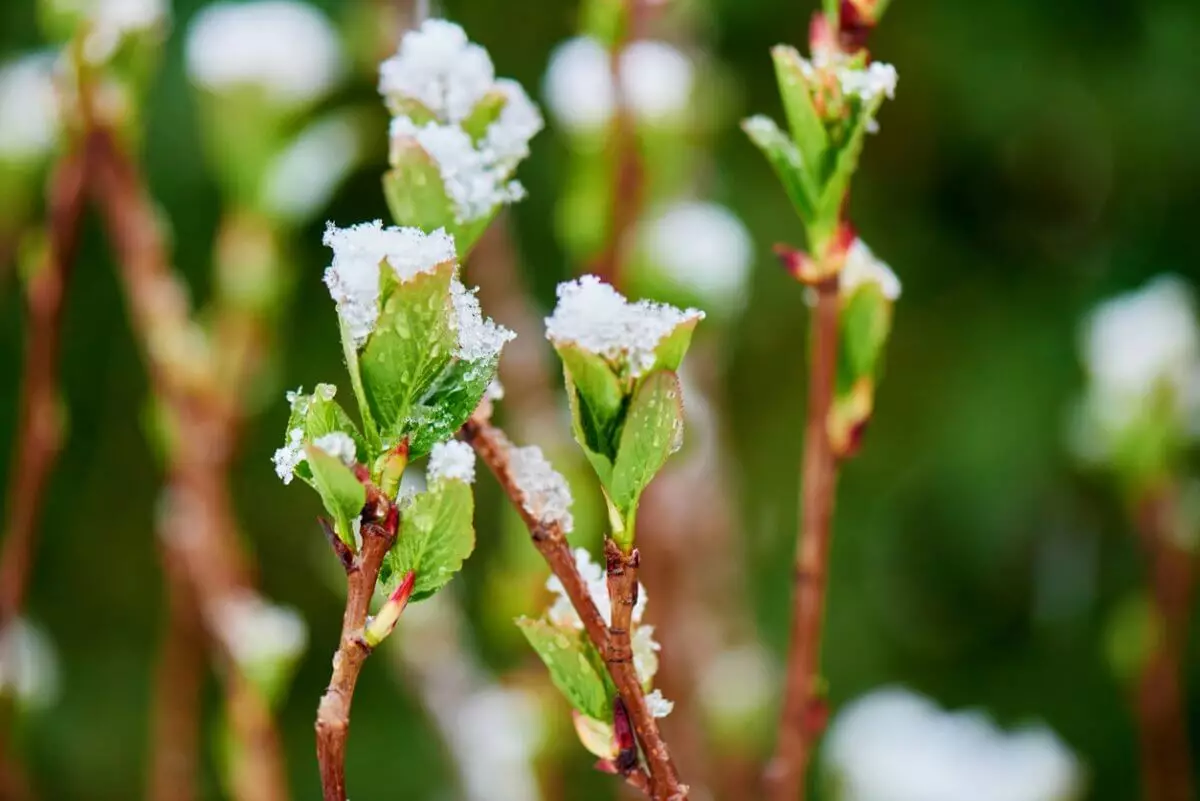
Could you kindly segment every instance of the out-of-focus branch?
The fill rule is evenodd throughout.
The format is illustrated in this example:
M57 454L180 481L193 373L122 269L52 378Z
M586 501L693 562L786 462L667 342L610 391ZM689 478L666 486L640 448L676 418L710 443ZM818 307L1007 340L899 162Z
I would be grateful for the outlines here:
M812 317L811 360L802 473L800 534L793 579L793 613L785 690L776 749L766 775L768 796L773 801L792 801L803 799L805 773L828 714L820 693L819 657L828 558L838 464L826 429L833 398L836 367L839 301L837 275L814 286L817 304Z
M687 787L680 782L666 744L650 711L631 659L613 658L612 632L590 596L586 583L578 571L565 535L560 526L544 524L525 509L522 492L512 475L509 464L509 443L503 432L477 416L463 426L462 435L492 472L528 528L534 545L562 584L590 639L606 658L607 668L626 707L649 768L648 788L651 798L669 801L687 798ZM625 571L622 581L631 578L634 589L630 590L623 582L620 597L636 599L636 565L623 564ZM615 628L621 619L614 607L613 622Z
M58 373L63 302L78 244L80 225L86 197L85 188L88 165L87 149L79 145L65 155L52 173L48 188L48 240L43 260L27 283L28 332L22 378L17 447L13 455L7 504L6 534L0 560L0 631L20 614L27 585L38 518L49 475L62 444L62 426L59 405Z
M163 543L179 563L199 603L204 626L220 649L219 667L225 674L230 723L240 747L240 764L234 768L234 790L245 801L283 801L288 797L279 740L262 696L243 678L222 633L222 618L237 601L251 592L249 573L236 538L232 504L225 479L238 413L227 391L216 385L216 372L193 323L186 294L173 273L156 210L135 163L109 131L99 127L90 134L94 170L91 190L116 253L135 331L141 340L159 409L167 422L169 483L162 527Z
M1173 529L1178 523L1174 496L1170 491L1153 495L1144 502L1138 516L1138 526L1147 560L1153 607L1161 628L1156 647L1149 656L1139 679L1135 703L1139 732L1144 792L1147 801L1193 801L1194 785L1185 711L1186 707L1182 671L1195 577L1193 555L1178 544Z

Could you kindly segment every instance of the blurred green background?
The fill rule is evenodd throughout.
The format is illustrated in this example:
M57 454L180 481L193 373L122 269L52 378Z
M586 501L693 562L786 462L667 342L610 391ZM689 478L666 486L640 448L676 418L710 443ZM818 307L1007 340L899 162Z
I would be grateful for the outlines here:
M1129 694L1106 659L1107 626L1116 605L1142 585L1140 552L1106 483L1078 472L1063 445L1067 414L1082 381L1075 353L1077 320L1095 301L1165 270L1196 278L1200 252L1194 224L1200 212L1200 6L1192 0L1008 0L970 3L897 0L874 38L873 51L901 71L897 100L886 104L855 184L852 213L863 236L904 282L875 420L862 455L847 466L840 486L824 659L835 705L883 683L903 683L950 706L983 706L1005 725L1042 718L1083 758L1090 773L1089 799L1130 799L1139 791ZM159 474L142 429L147 384L105 243L92 220L68 296L62 373L70 421L69 440L53 478L41 527L28 609L61 650L62 692L56 706L28 722L21 748L42 799L130 799L142 794L162 586L153 524ZM798 223L767 165L733 122L756 110L782 118L767 48L781 40L803 45L812 4L757 0L712 0L706 38L729 77L734 114L717 136L711 195L736 210L754 234L758 254L746 309L719 336L729 475L737 498L736 545L743 549L758 635L778 655L786 642L805 378L803 290L772 263L770 244L798 240ZM244 533L259 560L264 593L304 611L312 642L281 717L295 799L319 798L311 725L338 631L342 602L323 571L317 497L281 486L269 463L287 415L281 400L252 421L234 479ZM181 31L201 2L175 0L175 30L149 104L145 159L151 187L172 220L177 263L200 299L206 295L220 202L201 157L195 103L183 72ZM381 664L368 663L355 701L348 773L354 798L455 798L451 768L417 699ZM575 5L548 0L459 0L443 10L489 50L500 74L516 77L536 97L550 48L576 31ZM509 213L525 276L543 310L552 305L554 284L572 273L552 230L564 150L552 129L540 135L520 174L531 195ZM319 277L328 259L315 222L295 246L299 290L284 333L283 383L292 386L342 376L335 318ZM0 295L0 466L7 479L16 416L23 313L17 287L9 281ZM480 548L453 589L475 621L500 584L475 581L499 555L499 495L485 478L477 518ZM382 112L377 160L343 187L325 215L341 224L387 216L378 182L385 156ZM0 50L5 56L39 45L32 0L8 0L0 6ZM578 747L568 768L572 798L611 798L617 782L590 772L590 756ZM510 639L479 628L479 653L497 670L533 658ZM365 76L346 93L371 102L375 89ZM351 2L318 3L336 20L348 14ZM1188 719L1200 733L1200 693L1193 692ZM1187 684L1200 683L1200 662L1191 659ZM678 570L703 569L704 553Z

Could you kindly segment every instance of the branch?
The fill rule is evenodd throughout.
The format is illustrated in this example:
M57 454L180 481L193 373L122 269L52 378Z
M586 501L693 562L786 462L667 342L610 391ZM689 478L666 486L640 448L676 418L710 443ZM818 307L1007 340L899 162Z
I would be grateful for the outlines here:
M61 447L62 429L59 407L58 368L61 340L61 320L65 291L78 247L80 225L85 201L85 185L88 166L86 148L76 147L60 160L48 184L49 239L43 262L29 279L27 295L29 309L28 332L22 380L17 445L13 456L8 497L7 533L0 559L0 631L20 614L28 581L37 521L50 472Z
M225 674L231 725L245 763L253 767L253 779L244 781L235 769L235 790L242 801L285 801L288 795L279 739L264 701L241 674L220 624L229 604L251 591L249 571L239 545L226 476L238 414L227 392L217 385L212 361L206 352L197 353L193 344L199 331L191 318L186 293L172 270L157 211L137 167L109 130L98 128L91 132L89 147L94 167L90 189L116 253L134 327L142 346L156 399L170 423L168 509L161 526L164 545L179 564L199 603L203 621L214 642L222 646L219 664Z
M775 752L766 772L767 797L773 801L793 801L804 798L804 777L816 742L825 724L826 712L819 685L819 656L827 566L838 464L826 429L835 386L839 303L837 275L816 285L816 308L812 320L812 350L801 488L801 525L794 577L793 614L784 700Z
M324 801L346 801L345 758L346 743L349 732L351 703L361 668L372 651L365 638L365 629L370 604L384 557L396 540L398 528L398 512L389 502L387 513L382 523L364 523L362 527L363 543L361 551L347 572L348 592L339 647L333 658L334 669L330 682L319 703L316 722L317 753Z
M543 524L525 509L522 492L509 470L508 439L500 430L484 420L473 418L462 427L462 435L492 472L526 525L534 545L562 584L590 639L606 658L607 668L627 709L648 765L650 776L650 796L658 801L675 801L687 798L687 787L680 782L666 744L646 703L643 689L637 677L631 659L615 658L610 630L591 597L586 584L577 569L565 535L560 526ZM620 581L627 581L631 575L636 588L636 563ZM614 605L614 623L621 619Z
M1174 542L1172 527L1178 517L1172 490L1152 494L1143 502L1137 520L1150 572L1150 590L1156 616L1162 626L1156 647L1144 665L1136 693L1136 712L1146 801L1191 801L1194 797L1191 759L1185 714L1186 707L1182 667L1189 624L1194 577L1193 556Z

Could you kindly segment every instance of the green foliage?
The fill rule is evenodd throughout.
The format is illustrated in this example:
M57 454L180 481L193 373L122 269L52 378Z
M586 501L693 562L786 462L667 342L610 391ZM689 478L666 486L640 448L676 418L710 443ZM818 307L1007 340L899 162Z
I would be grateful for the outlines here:
M544 620L521 617L515 622L548 669L553 683L576 710L589 717L602 721L611 720L613 691L599 655L594 646L582 632L563 630Z
M625 537L614 531L614 536L625 549L631 545L633 521L641 494L678 446L683 426L682 397L678 379L674 372L662 370L653 372L643 380L633 397L625 421L608 491L610 499L625 521Z
M464 561L474 549L475 541L473 522L474 504L471 485L457 479L440 479L432 482L430 488L414 496L401 508L401 531L396 543L385 558L381 579L388 592L411 570L416 578L411 600L418 601L430 596L447 584L461 568Z
M893 303L885 296L881 287L876 282L866 282L855 288L849 296L843 297L839 320L839 338L837 380L837 394L842 395L849 391L860 378L878 379L882 367L882 355L890 331Z
M310 444L305 447L306 463L312 477L310 482L322 499L323 505L334 521L337 534L350 548L355 549L355 541L352 523L361 513L366 501L366 490L353 471L338 458L327 453L317 446Z
M386 447L398 442L410 431L410 417L417 403L430 389L453 358L457 338L451 324L453 312L450 300L450 285L454 272L453 263L444 263L431 272L419 274L401 284L390 269L381 270L380 312L377 323L358 359L367 407Z
M413 407L409 417L410 439L410 457L416 458L429 452L437 443L446 441L454 435L475 410L496 374L499 357L471 362L460 359L452 360Z

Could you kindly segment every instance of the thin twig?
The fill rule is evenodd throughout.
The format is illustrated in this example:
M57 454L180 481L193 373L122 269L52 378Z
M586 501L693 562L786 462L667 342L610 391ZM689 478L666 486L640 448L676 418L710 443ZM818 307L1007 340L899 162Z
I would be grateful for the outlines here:
M838 464L826 429L835 386L839 300L837 276L815 285L816 307L811 328L813 338L802 473L800 534L794 575L793 612L785 692L776 749L766 774L767 796L774 801L793 801L804 798L804 777L816 741L824 727L827 714L820 687L819 649L822 627L827 566Z
M586 583L578 571L565 534L558 524L543 524L525 508L522 491L514 479L509 468L508 439L499 429L482 419L473 418L463 426L462 435L492 472L528 528L534 545L562 584L590 639L606 658L607 668L627 708L649 769L651 798L671 801L687 798L687 787L681 784L667 746L647 705L643 689L630 659L614 658L609 627L590 596ZM627 570L623 582L631 578L636 588L636 560L632 569ZM623 597L636 597L636 590L625 590ZM614 624L621 620L614 609Z
M27 294L29 314L18 428L19 441L12 460L8 498L7 531L0 559L0 631L19 615L27 586L37 522L49 476L62 444L58 380L63 300L78 246L80 224L85 203L87 163L86 147L76 147L59 162L48 185L48 241L44 260L29 279Z
M1150 572L1149 581L1154 610L1161 627L1157 644L1144 665L1137 688L1135 705L1139 733L1145 801L1191 801L1194 797L1193 776L1185 710L1182 667L1190 618L1194 579L1193 555L1174 541L1172 528L1177 518L1173 494L1168 491L1154 494L1143 503L1138 515L1138 525Z
M346 801L345 754L350 722L350 710L355 687L364 662L371 652L364 633L370 604L384 557L397 538L398 516L395 507L389 504L389 510L382 523L364 523L362 527L363 543L361 550L347 571L348 594L344 613L339 647L333 658L333 672L330 682L319 703L316 724L317 751L324 801Z

